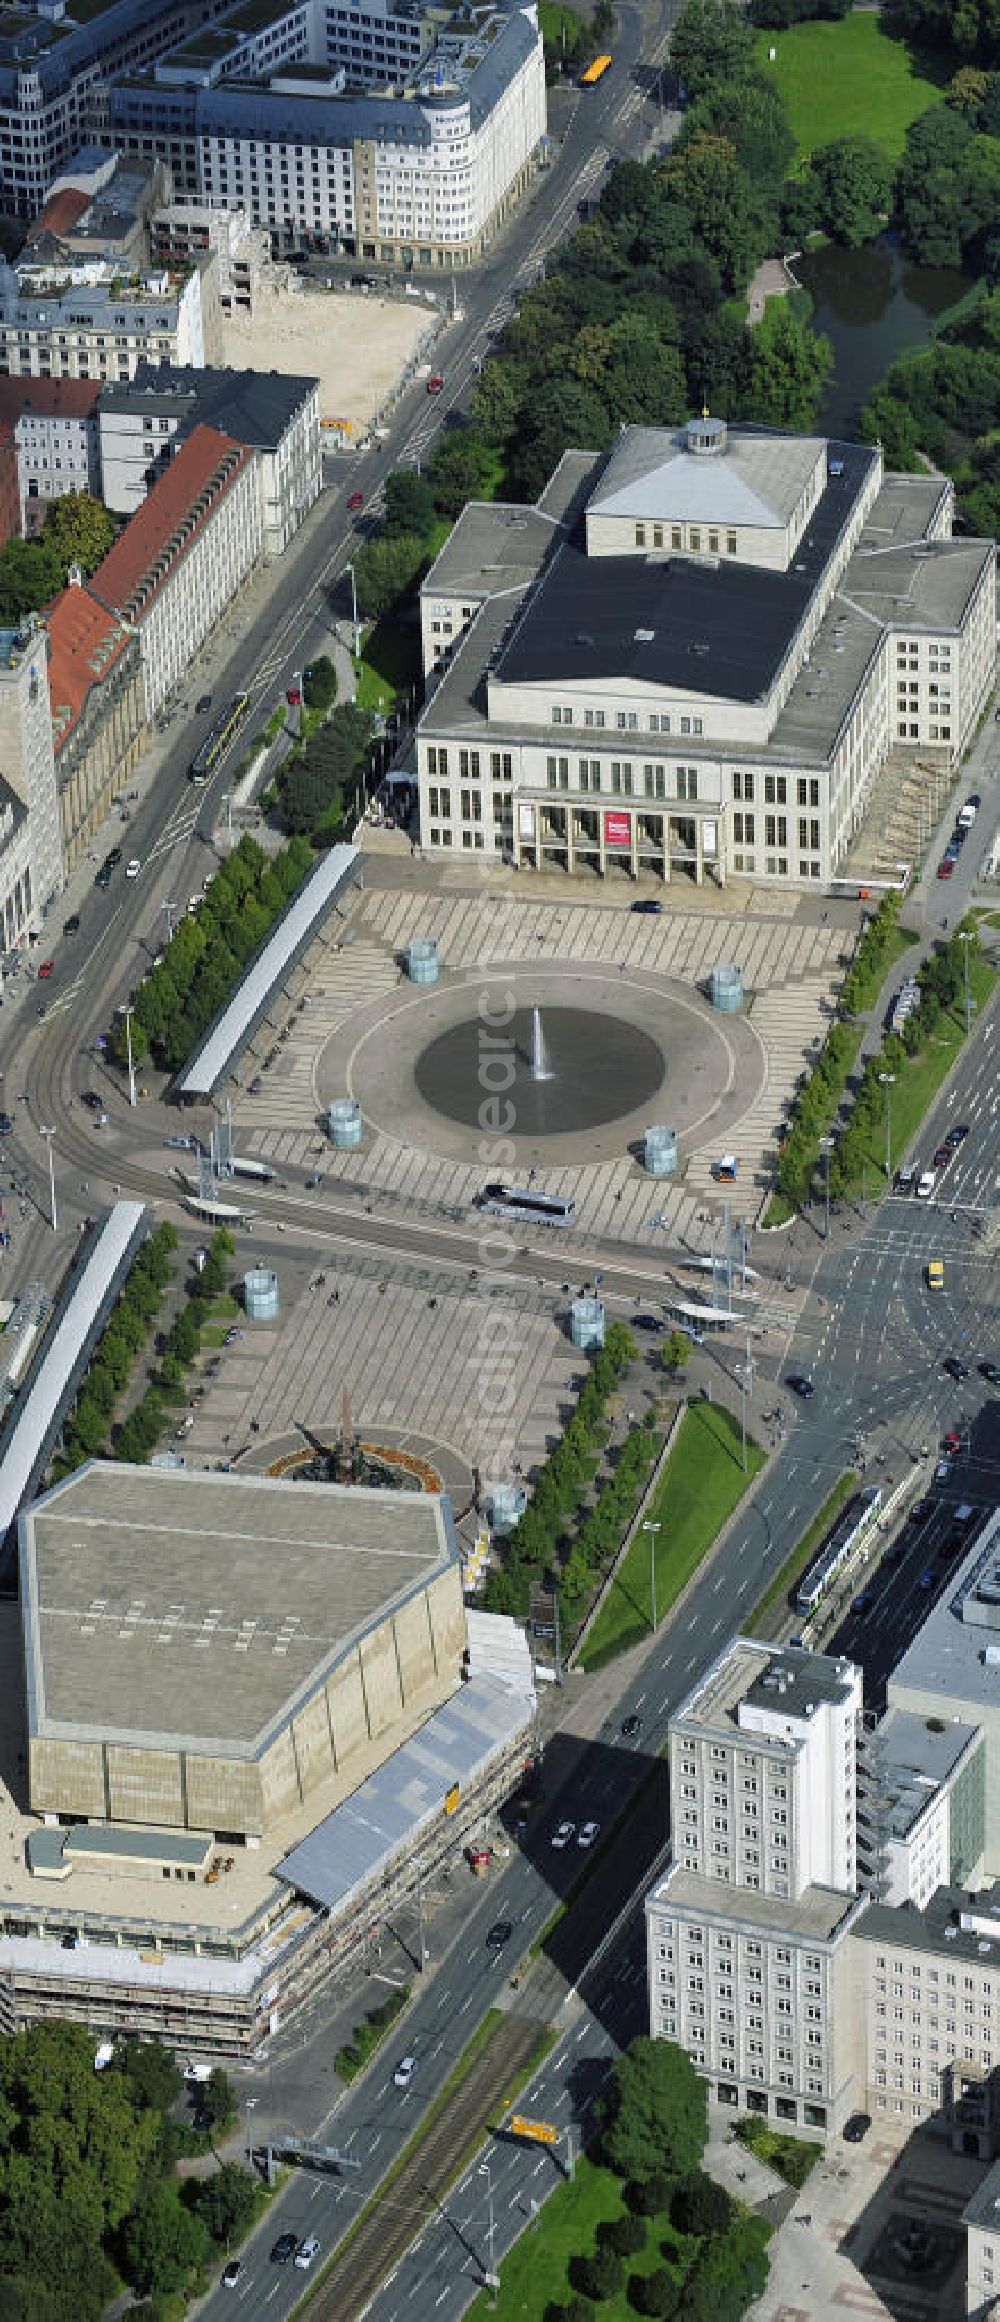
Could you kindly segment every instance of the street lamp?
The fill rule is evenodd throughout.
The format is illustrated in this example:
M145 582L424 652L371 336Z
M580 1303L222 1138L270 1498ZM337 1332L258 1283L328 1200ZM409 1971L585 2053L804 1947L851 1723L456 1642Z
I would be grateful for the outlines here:
M119 1010L125 1019L129 1089L129 1105L134 1108L136 1103L136 1088L130 1029L132 1017L134 1010L131 1004L127 1004Z
M166 914L167 924L167 944L169 945L173 931L173 917L177 907L174 902L169 900L163 902L159 908Z
M488 2215L488 2269L484 2277L485 2285L495 2290L498 2286L498 2279L494 2264L494 2246L495 2222L491 2167L489 2159L478 2166L478 2174L485 2177L487 2181Z
M741 1443L742 1469L745 1474L747 1466L747 1401L748 1393L752 1393L753 1375L753 1361L751 1343L751 1328L748 1321L746 1331L746 1356L742 1381L741 1412Z
M886 1087L887 1092L886 1135L886 1156L885 1165L887 1185L891 1183L891 1088L895 1083L896 1075L882 1072L878 1076L880 1084Z
M656 1535L661 1527L660 1520L644 1520L643 1530L650 1536L650 1570L651 1616L652 1632L655 1636L657 1625L657 1607L655 1561Z
M820 1139L820 1146L824 1156L825 1221L824 1226L824 1239L828 1241L830 1229L829 1154L835 1143L835 1138L828 1136Z
M51 1222L53 1232L57 1231L57 1212L54 1170L54 1161L52 1141L56 1133L55 1127L40 1127L39 1132L47 1142L50 1186Z
M359 647L357 602L354 566L353 561L348 561L346 569L350 576L352 605L353 647L354 656L357 656Z
M971 1025L972 1002L970 992L969 967L969 947L974 938L971 931L959 929L957 932L963 945L964 957L964 992L965 1026L966 1038L969 1034Z

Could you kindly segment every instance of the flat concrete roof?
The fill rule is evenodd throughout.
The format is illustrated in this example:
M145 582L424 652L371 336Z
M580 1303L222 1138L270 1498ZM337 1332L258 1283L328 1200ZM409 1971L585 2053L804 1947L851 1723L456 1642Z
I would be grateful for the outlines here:
M93 1461L46 1494L21 1520L21 1575L29 1733L66 1739L99 1739L254 1758L267 1746L274 1732L371 1628L458 1558L448 1497L242 1476L175 1472Z
M973 2226L996 2234L1000 2239L1000 2162L996 2162L970 2197L962 2213L962 2222L968 2226Z
M519 587L534 578L561 531L556 520L522 504L470 502L466 505L424 580L420 594L425 597L466 593L474 597L512 587Z
M744 1925L749 1933L761 1929L826 1942L863 1903L864 1899L825 1886L809 1885L797 1898L789 1899L740 1888L690 1872L682 1866L675 1866L647 1897L647 1904L665 1912L672 1907L697 1912L712 1920L723 1919L728 1928Z
M688 1723L714 1727L736 1725L739 1706L745 1700L757 1707L803 1719L821 1702L844 1702L849 1696L852 1665L844 1660L794 1647L762 1644L737 1636L702 1677L676 1711L670 1724ZM768 1677L778 1681L768 1685Z
M913 1711L892 1707L870 1740L878 1749L883 1793L888 1799L889 1825L893 1836L903 1839L912 1831L979 1735L979 1727L959 1721L929 1720Z
M910 1902L896 1907L871 1901L855 1931L865 1939L887 1947L905 1947L994 1970L1000 1963L1000 1883L971 1896L968 1888L940 1886L922 1910ZM961 1924L963 1915L974 1923L965 1928Z
M980 1530L970 1549L889 1678L889 1705L910 1706L899 1701L900 1693L932 1707L936 1700L967 1703L973 1711L1000 1712L1000 1662L987 1662L983 1657L989 1647L1000 1649L1000 1627L975 1618L975 1583L981 1567L995 1564L1000 1541L1000 1513L998 1509Z

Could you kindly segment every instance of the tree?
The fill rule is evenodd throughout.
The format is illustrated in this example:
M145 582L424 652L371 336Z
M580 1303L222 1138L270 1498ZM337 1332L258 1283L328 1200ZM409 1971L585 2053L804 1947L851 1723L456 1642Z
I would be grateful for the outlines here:
M601 2302L615 2295L622 2283L623 2269L620 2256L606 2244L601 2244L592 2256L574 2255L569 2259L568 2273L573 2287L589 2298Z
M671 66L689 104L700 97L716 84L746 77L752 69L755 55L753 36L744 24L740 10L730 0L686 0L675 23L670 45Z
M37 610L57 596L63 587L63 571L59 558L47 543L11 538L0 552L0 621L16 625L27 612Z
M214 2126L225 2128L235 2119L237 2111L236 2099L229 2076L222 2067L216 2066L212 2070L202 2092L202 2108Z
M338 691L338 680L332 659L326 655L320 655L305 669L303 682L305 700L307 708L324 713L336 702Z
M653 2322L670 2322L679 2311L682 2290L676 2275L669 2267L659 2267L647 2276L634 2275L629 2279L628 2292L629 2303L637 2313L653 2318Z
M384 531L386 536L413 535L425 540L433 530L436 514L434 494L428 479L410 468L392 471L386 480Z
M686 114L678 142L680 146L697 130L727 138L742 170L758 183L781 184L794 157L795 141L784 100L774 82L756 74L745 74L713 84Z
M253 2221L256 2205L256 2185L251 2173L237 2163L225 2163L211 2176L198 2184L194 2202L197 2213L213 2240L223 2246L231 2246L244 2238Z
M661 1353L662 1368L672 1376L685 1367L690 1356L691 1342L686 1332L679 1328L675 1328L668 1335L664 1341Z
M58 560L63 575L73 563L80 567L85 578L89 577L113 545L117 530L115 519L101 501L88 492L74 492L63 494L51 504L43 530L43 543Z
M398 532L391 537L381 536L365 544L357 553L354 560L355 584L359 608L364 617L377 622L413 583L425 558L424 541L418 534Z
M185 2288L205 2261L208 2249L208 2234L198 2214L180 2202L177 2185L173 2182L153 2180L146 2185L124 2232L125 2254L131 2279L140 2290L162 2294Z
M137 2106L143 2111L154 2111L166 2116L185 2086L183 2077L170 2050L157 2040L141 2040L135 2036L128 2036L115 2044L114 2067L125 2075Z
M785 297L768 299L761 322L748 334L748 374L743 415L770 426L807 430L814 422L823 390L834 364L830 340L801 323Z
M876 237L892 204L893 170L888 156L872 138L857 136L838 139L816 151L812 157L812 171L819 190L821 205L821 221L833 240L853 249Z
M723 2234L728 2228L732 2218L732 2203L726 2190L699 2168L687 2173L677 2184L671 2203L671 2221L678 2232L699 2237Z
M675 2176L697 2165L707 2138L706 2090L686 2052L672 2042L639 2037L617 2061L602 2134L604 2152L609 2165L621 2176L647 2175L657 2168Z

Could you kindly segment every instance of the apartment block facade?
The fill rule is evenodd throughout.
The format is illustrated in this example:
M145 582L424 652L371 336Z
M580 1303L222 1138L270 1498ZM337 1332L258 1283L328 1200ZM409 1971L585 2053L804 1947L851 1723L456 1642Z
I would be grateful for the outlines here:
M0 262L0 375L98 381L131 378L142 361L200 365L222 358L217 266L213 257L193 269L184 279L151 275L137 285L123 284L112 266L102 260L67 268L59 264L17 268Z
M30 935L40 933L44 909L59 894L64 880L47 674L47 639L33 619L21 630L0 630L0 942L5 952L25 943Z
M264 531L262 505L254 454L216 429L198 425L87 584L100 605L138 633L141 647L146 720L152 720L170 693L186 680L194 656L264 555Z

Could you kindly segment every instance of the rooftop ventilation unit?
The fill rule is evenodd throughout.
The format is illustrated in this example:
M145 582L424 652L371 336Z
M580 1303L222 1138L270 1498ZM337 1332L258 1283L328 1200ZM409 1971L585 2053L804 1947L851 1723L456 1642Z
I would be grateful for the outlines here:
M655 631L651 629L639 628L634 633L634 642L638 644L643 644L652 643L655 639Z

